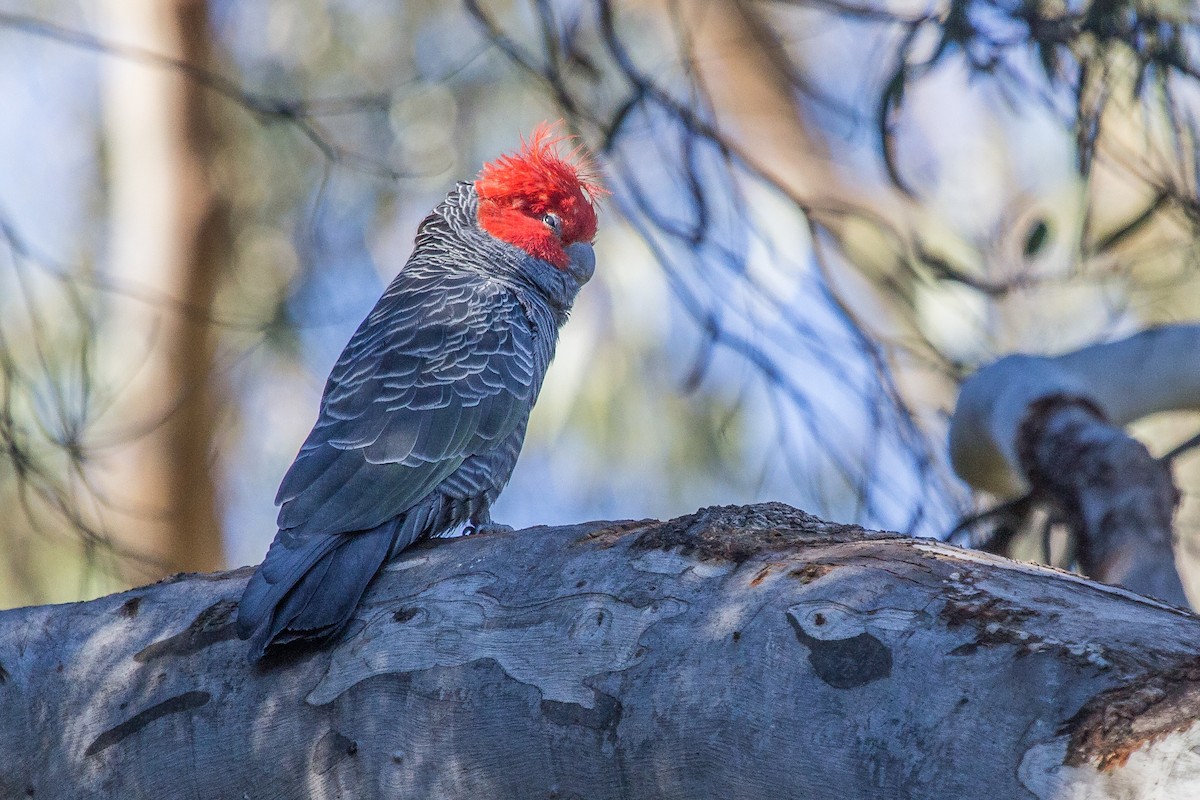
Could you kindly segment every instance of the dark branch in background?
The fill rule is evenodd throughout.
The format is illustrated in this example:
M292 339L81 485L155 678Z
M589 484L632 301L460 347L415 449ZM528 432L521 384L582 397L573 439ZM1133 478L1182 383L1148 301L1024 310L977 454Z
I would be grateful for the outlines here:
M1187 452L1200 446L1200 433L1198 433L1171 449L1159 459L1161 462L1168 465L1178 458L1182 456Z
M1054 503L1042 493L1029 492L1021 496L965 516L948 532L947 540L956 544L972 547L1005 556L1011 556L1013 543L1020 532L1031 524L1036 512L1045 510ZM1042 561L1064 568L1076 567L1078 536L1068 534L1067 541L1070 551L1062 558L1053 560L1048 537L1052 526L1056 524L1066 525L1068 521L1052 511L1046 515L1042 539ZM1200 445L1200 433L1196 433L1155 460L1164 467L1170 468L1174 461ZM980 532L974 532L980 525L991 526Z
M391 98L377 95L309 101L290 100L250 91L228 78L184 61L140 48L112 42L90 34L60 26L29 16L0 11L0 26L106 56L126 59L162 69L175 71L211 91L241 106L265 122L278 121L287 123L304 135L320 152L330 162L389 180L397 180L415 176L371 158L338 146L313 122L313 118L333 114L359 113L379 108Z
M1171 191L1162 188L1155 196L1143 211L1118 227L1102 236L1092 247L1092 251L1097 254L1110 251L1118 245L1146 228L1147 224L1154 220L1171 198Z
M1025 524L1036 503L1036 496L1032 492L965 516L948 532L947 540L954 544L976 548L999 554L1005 554L1016 535ZM982 536L972 533L972 529L983 523L991 523L992 527L991 531Z
M34 532L50 541L62 539L61 527L44 522L47 514L64 521L79 537L90 561L101 556L136 560L136 555L115 546L104 531L93 525L83 510L88 501L99 497L83 469L90 456L83 437L90 420L97 411L92 393L91 344L94 340L94 318L81 286L67 279L58 282L77 329L73 330L61 320L53 327L58 336L71 336L70 364L55 364L48 350L53 339L31 288L31 267L41 265L5 215L0 212L0 238L5 242L16 283L22 294L22 307L27 316L30 344L21 347L0 323L0 452L11 469L17 505ZM19 363L17 353L33 352L34 370ZM31 571L18 565L12 572L19 580L32 581ZM40 594L36 586L26 586L32 596ZM18 555L23 549L13 548L10 555Z
M843 388L861 397L867 424L863 430L814 402L829 391L796 365L791 354L773 347L761 318L779 319L789 343L800 342L828 382L843 383L845 366L826 334L814 328L813 316L760 281L748 268L749 245L772 247L739 187L746 181L765 183L788 197L799 213L798 222L820 237L821 217L870 216L870 210L849 207L835 200L814 209L811 198L800 198L758 170L720 128L703 86L691 75L653 76L638 67L620 28L616 5L603 0L592 4L600 52L588 62L608 61L612 66L604 91L610 102L596 103L593 77L573 75L569 65L556 60L565 48L546 44L537 54L519 44L481 3L466 0L465 5L500 51L547 90L574 124L600 141L617 189L614 201L654 253L676 297L702 334L701 359L684 375L684 386L697 387L715 350L726 350L751 367L766 390L784 402L773 404L784 462L794 459L793 449L810 448L828 461L838 479L858 497L861 519L895 519L884 508L890 502L911 509L902 526L912 531L923 521L924 508L904 501L912 490L890 475L876 457L886 438L912 462L912 471L934 478L938 463L933 451L895 385L886 355L818 270L804 297L823 303L823 320L837 322L839 341L843 336L873 372L869 388ZM698 57L684 25L677 23L675 45L685 69ZM663 164L670 187L650 183L633 161ZM638 151L639 133L633 125L653 128L652 154ZM802 89L803 78L787 64L776 65L789 84ZM557 30L546 4L538 3L543 30ZM798 418L803 429L797 436L788 420ZM734 215L729 223L714 221L718 214ZM780 265L788 262L783 253L774 253ZM801 259L794 269L806 270Z
M584 76L562 60L564 45L545 36L557 29L549 2L531 4L542 25L542 49L518 43L494 12L475 0L464 4L496 46L555 99L577 127L601 143L612 173L621 179L618 201L654 251L678 299L701 331L703 347L684 384L698 386L715 352L724 348L753 367L763 384L786 400L776 413L798 412L806 439L828 457L841 479L868 494L874 459L846 448L848 430L814 405L810 387L755 334L755 319L728 299L730 281L787 323L788 330L838 380L838 364L820 356L821 333L746 270L745 240L762 244L737 187L747 180L771 185L790 199L815 237L817 267L826 274L816 292L842 319L845 333L875 372L867 440L884 432L909 447L916 474L934 474L941 443L929 441L894 385L888 356L904 349L900 342L881 344L840 297L825 262L843 252L825 221L841 216L866 221L895 246L901 273L869 276L884 291L904 298L912 291L903 281L955 281L990 300L1065 281L1060 276L1039 274L1033 264L1057 233L1041 216L1015 231L1023 246L1023 270L998 281L974 274L926 245L920 231L900 231L903 221L879 217L872 209L796 195L756 169L727 135L694 71L695 54L675 3L664 3L676 24L678 60L655 52L653 71L638 67L635 38L622 30L616 4L603 0L590 3L596 31L582 31L578 19L571 24L572 44L599 40L589 64L610 62L609 79L601 88L594 68ZM1086 178L1099 158L1141 182L1150 194L1145 206L1111 230L1093 236L1089 229L1095 197L1088 197L1080 255L1084 260L1110 256L1162 219L1200 226L1193 176L1164 174L1143 154L1126 155L1105 129L1110 108L1126 89L1148 116L1165 111L1175 140L1195 162L1195 121L1176 94L1196 90L1198 73L1191 62L1198 37L1197 22L1119 3L1096 3L1076 13L1050 4L954 0L942 16L893 14L882 4L854 4L825 0L762 0L739 4L767 13L775 6L803 6L894 32L890 62L898 65L877 84L878 155L884 172L901 194L916 198L922 190L904 171L895 142L909 96L936 69L952 61L967 67L973 79L998 91L1014 112L1046 108L1075 134L1077 171ZM639 191L638 171L621 167L642 132L651 131L653 153L673 184L669 208L649 191ZM724 193L735 207L738 225L750 232L739 246L713 231L714 198ZM1012 522L1012 534L1027 523L1034 504L1027 499L975 520L965 520L957 530L994 517ZM953 363L926 340L908 355L935 361L942 374L959 375L971 365ZM793 90L820 103L821 89L810 90L802 70L789 62L776 65ZM1134 67L1122 73L1123 55L1131 53ZM711 152L705 164L697 160L706 147ZM1043 532L1059 522L1051 515Z

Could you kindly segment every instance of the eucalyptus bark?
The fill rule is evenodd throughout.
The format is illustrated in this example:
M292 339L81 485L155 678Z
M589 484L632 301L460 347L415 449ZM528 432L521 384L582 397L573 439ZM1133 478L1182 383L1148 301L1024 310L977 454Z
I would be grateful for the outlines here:
M185 576L92 602L0 612L0 796L80 799L105 797L274 798L397 797L602 798L1191 798L1200 794L1200 620L1187 612L1084 578L922 540L827 523L780 504L709 509L671 522L596 523L434 541L405 552L376 580L346 635L324 649L289 652L254 668L232 630L236 601L250 571Z

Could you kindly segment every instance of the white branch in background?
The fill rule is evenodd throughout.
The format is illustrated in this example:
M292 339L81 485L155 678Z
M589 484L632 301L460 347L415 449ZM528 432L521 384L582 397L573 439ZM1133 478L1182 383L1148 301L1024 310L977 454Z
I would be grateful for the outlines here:
M253 667L233 630L233 612L249 572L188 576L86 603L0 611L0 797L69 800L145 797L258 800L269 798L658 798L1046 798L1186 800L1200 795L1200 618L1116 587L935 542L830 524L780 504L708 509L673 522L597 523L436 541L407 550L376 580L344 637L321 650L294 652Z
M963 384L950 427L950 452L955 471L971 486L1002 498L1018 496L1031 488L1018 458L1019 431L1034 402L1056 396L1085 399L1102 412L1108 422L1121 427L1153 413L1171 410L1200 410L1200 325L1176 325L1147 330L1120 341L1094 345L1056 357L1012 354L978 371Z
M1091 346L1059 357L1010 356L982 369L963 384L950 432L952 462L961 476L975 487L1006 498L1030 489L1037 500L1047 501L1060 512L1074 535L1079 567L1086 575L1184 606L1189 604L1175 564L1173 517L1179 498L1168 465L1152 457L1144 445L1125 433L1123 426L1144 416L1165 410L1200 409L1200 325L1180 325L1145 331L1121 341Z

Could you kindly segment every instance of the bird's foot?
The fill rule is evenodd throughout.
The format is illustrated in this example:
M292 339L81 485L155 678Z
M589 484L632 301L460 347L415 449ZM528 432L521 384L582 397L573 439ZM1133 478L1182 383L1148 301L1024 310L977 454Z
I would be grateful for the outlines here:
M513 531L513 527L508 525L487 520L488 521L470 522L465 526L463 533L468 536L483 533L495 533Z

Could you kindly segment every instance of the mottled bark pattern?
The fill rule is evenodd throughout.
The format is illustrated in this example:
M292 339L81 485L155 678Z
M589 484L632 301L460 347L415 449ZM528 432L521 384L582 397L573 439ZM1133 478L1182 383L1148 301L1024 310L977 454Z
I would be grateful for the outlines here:
M1114 586L941 544L827 523L780 504L709 509L671 522L596 523L432 541L405 552L380 575L345 634L324 650L284 652L251 669L233 632L233 608L250 571L187 576L87 603L0 612L0 796L67 799L160 797L217 798L822 798L1192 798L1200 796L1200 660L1200 619Z

